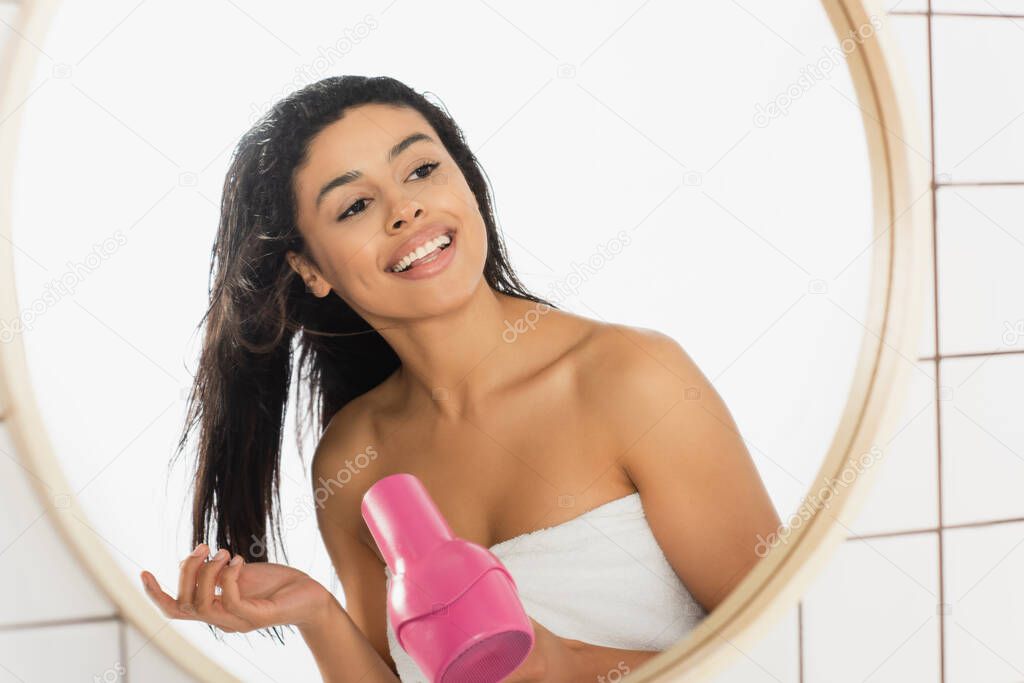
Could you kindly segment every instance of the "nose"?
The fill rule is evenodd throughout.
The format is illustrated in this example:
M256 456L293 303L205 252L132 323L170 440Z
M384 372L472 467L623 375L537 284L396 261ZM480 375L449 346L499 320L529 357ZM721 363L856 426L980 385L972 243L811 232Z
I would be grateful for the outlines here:
M401 227L403 223L408 224L414 218L420 217L424 210L415 200L410 200L399 213L397 219L390 224L390 231L398 231Z

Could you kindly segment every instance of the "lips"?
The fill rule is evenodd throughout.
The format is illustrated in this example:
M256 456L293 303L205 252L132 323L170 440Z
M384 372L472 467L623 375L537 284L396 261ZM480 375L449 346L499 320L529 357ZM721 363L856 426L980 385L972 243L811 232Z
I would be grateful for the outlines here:
M455 230L454 226L444 223L431 223L421 228L421 229L399 245L392 253L390 258L384 268L385 271L391 271L398 263L403 258L408 254L437 237L444 234L453 234Z

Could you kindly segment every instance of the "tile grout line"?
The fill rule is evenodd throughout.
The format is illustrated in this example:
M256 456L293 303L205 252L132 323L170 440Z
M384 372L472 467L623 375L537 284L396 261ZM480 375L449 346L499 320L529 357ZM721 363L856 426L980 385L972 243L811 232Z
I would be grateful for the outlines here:
M943 181L935 183L936 187L1013 187L1024 186L1024 180L990 180L988 181L980 180L978 181Z
M797 607L798 645L798 679L799 683L804 683L804 650L803 627L803 600L799 600Z
M1005 355L1011 355L1024 354L1024 349L1008 349L985 352L967 352L948 354L936 354L935 356L921 357L917 359L920 361L934 361L950 359L972 358Z
M119 613L112 613L112 614L100 616L45 620L22 622L16 622L0 625L0 632L9 631L30 630L34 629L78 625L107 622L121 619Z
M926 18L929 113L929 134L931 165L931 204L932 262L933 270L932 277L934 322L933 335L935 356L941 359L939 307L938 240L937 222L936 149L933 43L934 45L932 0L927 0L927 14ZM936 456L937 514L938 606L939 683L946 683L945 632L945 599L943 511L942 424L942 408L940 398L941 374L941 360L936 360L935 365L934 385L936 425Z
M929 9L928 11L890 11L889 14L895 16L913 16L930 17L934 16L949 17L978 18L991 19L1024 19L1024 15L998 14L949 12L943 11L936 12Z
M942 531L958 530L972 528L979 528L1024 522L1024 517L1013 517L948 524L940 526L877 532L862 534L852 534L846 538L846 541L852 542L864 540L909 536L922 534L935 533Z
M121 617L118 621L118 649L121 662L124 668L123 683L130 683L130 678L129 663L126 654L127 650L126 643L126 637L127 626L124 619Z

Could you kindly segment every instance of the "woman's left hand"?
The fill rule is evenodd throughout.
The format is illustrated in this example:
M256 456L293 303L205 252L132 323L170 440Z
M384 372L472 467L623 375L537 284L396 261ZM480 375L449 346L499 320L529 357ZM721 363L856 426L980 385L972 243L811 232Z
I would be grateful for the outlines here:
M554 634L530 617L535 637L534 645L530 653L523 663L507 677L501 683L534 683L572 680L568 665L570 654L569 641Z

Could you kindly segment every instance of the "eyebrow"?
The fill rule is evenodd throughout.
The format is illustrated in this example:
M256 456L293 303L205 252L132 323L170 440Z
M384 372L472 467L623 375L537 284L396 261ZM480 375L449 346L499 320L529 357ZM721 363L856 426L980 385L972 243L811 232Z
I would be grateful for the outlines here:
M355 181L363 176L362 172L357 170L353 170L336 177L325 184L320 190L316 198L315 204L318 211L323 198L327 193L336 188ZM434 142L431 137L421 132L417 132L410 135L400 141L391 148L387 155L387 162L390 163L400 154L406 149L417 142L423 141Z

